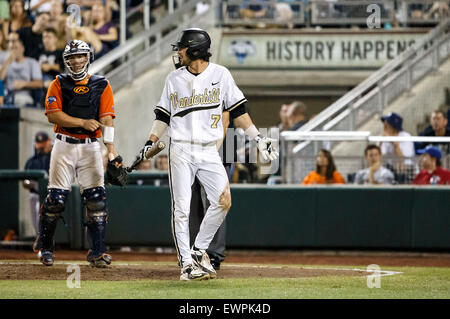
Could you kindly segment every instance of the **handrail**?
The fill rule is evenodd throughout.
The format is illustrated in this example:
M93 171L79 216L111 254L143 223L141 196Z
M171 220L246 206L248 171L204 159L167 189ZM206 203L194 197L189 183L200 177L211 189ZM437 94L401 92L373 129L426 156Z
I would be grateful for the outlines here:
M450 143L450 137L446 136L385 136L371 135L371 131L313 131L309 132L295 131L285 131L280 133L281 139L285 141L334 141L338 140L343 141L352 141L359 140L373 142L411 142Z
M195 7L200 0L189 0L181 6L176 9L172 14L166 16L146 30L141 31L139 34L128 40L122 45L105 54L102 58L92 63L89 72L93 74L101 74L104 69L108 67L114 62L130 53L139 46L144 45L149 41L150 37L155 35L164 30L174 25L174 21L178 21L182 19L184 15Z
M450 18L447 18L425 36L423 38L420 42L414 45L386 64L349 92L340 98L300 128L299 131L310 131L317 129L329 119L358 100L361 97L368 93L368 90L381 84L381 82L387 78L390 73L408 63L411 58L417 54L421 49L425 49L436 36L446 31L446 29L450 24Z

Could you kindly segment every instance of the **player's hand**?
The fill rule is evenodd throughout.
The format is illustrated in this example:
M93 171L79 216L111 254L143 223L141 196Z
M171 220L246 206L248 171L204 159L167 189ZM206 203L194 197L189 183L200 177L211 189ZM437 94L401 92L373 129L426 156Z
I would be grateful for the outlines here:
M94 119L89 119L87 120L83 120L83 124L82 127L87 130L92 132L97 130L101 125L102 124Z
M145 145L141 150L138 156L140 157L138 158L142 161L147 159L145 155L148 151L152 149L154 143L150 140L148 140Z
M276 141L275 139L264 137L257 136L255 139L257 142L257 147L260 152L262 155L264 160L266 161L269 159L272 161L276 159L278 157L279 153L273 148L272 143Z

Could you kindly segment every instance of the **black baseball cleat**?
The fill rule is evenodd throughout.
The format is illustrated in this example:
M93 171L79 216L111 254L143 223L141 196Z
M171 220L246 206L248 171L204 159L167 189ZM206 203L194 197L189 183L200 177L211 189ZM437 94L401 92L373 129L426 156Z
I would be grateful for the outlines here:
M89 253L87 257L87 261L89 262L92 267L99 268L108 268L112 261L112 257L110 255L106 254L105 253L97 257L95 257L89 250Z
M43 264L46 266L52 266L54 262L54 257L52 252L50 251L41 250L38 252L38 256L42 264Z

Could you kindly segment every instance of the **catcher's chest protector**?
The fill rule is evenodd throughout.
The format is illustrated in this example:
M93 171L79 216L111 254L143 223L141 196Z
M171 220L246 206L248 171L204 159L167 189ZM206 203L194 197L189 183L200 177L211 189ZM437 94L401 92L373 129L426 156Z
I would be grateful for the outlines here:
M62 96L62 110L67 114L74 117L85 119L94 119L99 120L100 99L108 83L105 77L92 75L86 85L75 84L75 81L67 74L57 76L60 83ZM63 128L71 133L78 134L89 134L92 133L82 128Z

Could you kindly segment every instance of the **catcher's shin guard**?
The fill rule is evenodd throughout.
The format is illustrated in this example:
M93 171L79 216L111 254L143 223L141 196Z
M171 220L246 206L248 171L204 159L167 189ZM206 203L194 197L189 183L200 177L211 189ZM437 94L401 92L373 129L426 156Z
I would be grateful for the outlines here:
M52 252L54 248L54 243L53 243L55 231L56 231L57 221L62 217L61 215L65 208L65 204L69 191L60 189L49 189L48 194L44 202L41 206L40 210L39 231L38 235L34 243L33 248L34 252L37 252L41 250L48 251Z
M86 189L82 195L86 210L87 223L86 223L89 241L90 243L90 250L88 258L92 257L96 258L103 255L106 249L104 244L108 214L106 208L106 193L104 187L96 187L94 188Z

